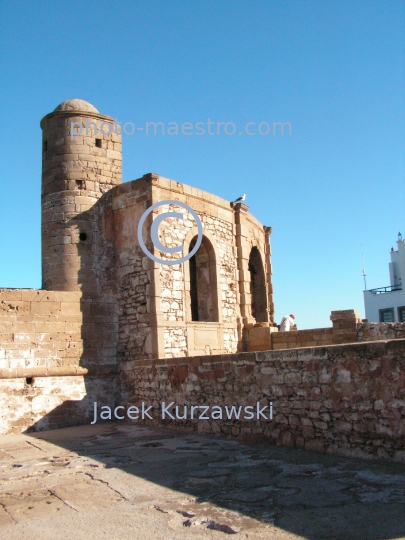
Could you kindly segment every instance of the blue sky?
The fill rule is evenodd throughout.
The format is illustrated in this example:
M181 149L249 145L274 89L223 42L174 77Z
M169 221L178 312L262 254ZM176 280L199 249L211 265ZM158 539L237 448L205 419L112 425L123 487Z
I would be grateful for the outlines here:
M2 1L0 8L1 31L2 115L1 145L0 287L41 287L40 236L41 118L66 99L80 98L90 102L102 113L142 127L147 122L233 122L237 127L236 135L171 136L137 134L123 137L123 182L152 171L231 200L245 192L250 211L264 224L272 226L273 280L277 321L286 313L295 312L298 328L330 326L330 310L356 308L364 316L360 245L364 247L368 288L389 285L389 252L400 230L405 235L404 213L405 3L397 1L199 1L103 1L38 2ZM291 122L293 135L248 136L242 132L246 122Z

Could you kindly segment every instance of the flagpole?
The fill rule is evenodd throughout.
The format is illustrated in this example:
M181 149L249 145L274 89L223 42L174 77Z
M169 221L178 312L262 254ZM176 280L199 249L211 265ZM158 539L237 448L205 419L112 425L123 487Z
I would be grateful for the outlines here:
M362 262L362 270L364 281L364 290L367 290L366 281L366 275L364 259L363 245L361 244Z

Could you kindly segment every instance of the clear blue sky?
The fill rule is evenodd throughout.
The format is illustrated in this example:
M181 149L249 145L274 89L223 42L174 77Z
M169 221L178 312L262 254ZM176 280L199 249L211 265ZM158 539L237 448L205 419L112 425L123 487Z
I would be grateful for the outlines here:
M3 1L0 7L2 85L1 173L0 252L0 287L40 287L40 236L41 118L66 99L81 98L93 104L101 113L141 126L147 121L178 122L233 122L239 128L235 136L147 136L142 133L123 137L123 182L152 171L232 200L244 192L251 212L264 224L274 228L271 239L276 318L294 311L299 328L329 326L330 310L357 308L364 317L360 244L364 246L368 288L389 285L389 251L400 230L405 235L404 206L404 91L405 5L403 1L268 1L88 1ZM267 122L290 121L293 131L291 136L238 135L246 122Z

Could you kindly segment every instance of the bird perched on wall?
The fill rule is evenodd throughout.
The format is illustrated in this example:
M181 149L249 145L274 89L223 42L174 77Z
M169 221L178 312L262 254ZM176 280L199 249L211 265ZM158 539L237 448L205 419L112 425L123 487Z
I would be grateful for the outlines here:
M246 196L244 193L242 196L233 201L233 204L238 203L240 203L244 201L246 197Z

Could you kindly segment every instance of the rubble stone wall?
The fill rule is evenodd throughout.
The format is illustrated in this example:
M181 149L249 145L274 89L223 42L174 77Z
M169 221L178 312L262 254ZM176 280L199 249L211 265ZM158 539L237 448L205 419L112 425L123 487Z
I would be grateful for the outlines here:
M110 191L111 199L110 207L107 200L104 213L107 217L104 236L109 232L114 237L115 251L115 274L112 278L116 284L118 307L119 339L118 350L118 361L151 357L154 349L152 335L152 326L156 326L155 321L153 262L144 253L139 245L137 233L139 221L145 210L151 205L150 192L150 187L145 179L139 179L116 187ZM152 248L148 242L148 249Z
M375 323L365 322L357 326L357 341L361 342L364 341L372 341L379 340L398 339L405 338L405 323Z
M346 310L342 311L332 311L331 316L333 327L283 332L275 332L271 333L271 349L276 350L303 347L323 346L327 345L371 341L398 339L405 338L405 323L371 323L367 321L362 321L356 310Z
M237 300L235 270L235 255L233 243L233 228L232 224L220 219L202 214L200 218L203 226L203 232L206 237L208 232L215 245L216 261L220 274L216 276L221 292L219 300L222 305L222 321L235 323L237 314L236 304ZM169 266L161 265L160 270L161 296L161 307L165 320L174 321L188 321L186 305L184 265L173 265ZM184 219L169 219L164 221L159 230L161 242L170 247L174 247L183 244L195 226L192 216L181 207L173 205L162 206L162 212L178 212L185 215ZM158 257L170 258L167 256L159 253ZM172 254L173 259L179 258ZM211 285L216 286L213 282Z
M204 236L209 234L215 244L215 249L217 257L216 265L219 270L215 283L210 283L210 290L218 289L217 301L218 307L221 311L217 320L236 325L237 309L237 294L235 257L233 243L233 228L232 224L220 219L203 214L199 216L203 225ZM160 265L161 308L164 320L186 323L191 323L190 302L186 292L187 283L184 273L186 263L172 266ZM162 206L162 212L178 212L185 215L184 220L176 219L164 220L159 230L161 242L169 247L173 247L184 243L195 225L191 215L181 207L173 205ZM189 345L183 338L186 334L186 329L182 326L169 330L165 328L164 337L165 357L187 356ZM237 343L230 337L234 332L227 336L227 351L236 352ZM159 253L159 257L167 258L165 254ZM171 257L176 258L174 253Z
M152 405L153 423L181 429L255 441L267 441L273 444L331 453L369 458L383 458L405 461L405 340L374 342L288 350L135 362L121 363L121 396L127 406L145 404ZM273 404L273 420L248 420L224 419L192 420L189 412L187 420L171 419L161 420L161 402L178 404L180 416L184 413L183 406L199 406L240 407Z
M165 348L165 356L169 358L187 356L187 328L184 326L165 326L163 333Z
M237 329L233 328L224 328L223 339L224 337L224 348L225 350L228 354L236 352L238 349L238 338Z
M228 322L235 323L238 314L237 307L236 265L235 250L233 236L233 224L219 218L205 216L202 220L204 228L211 233L216 243L220 266L220 275L216 277L219 281L221 290L222 314L222 322Z

